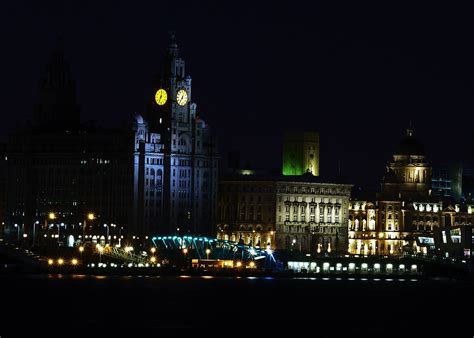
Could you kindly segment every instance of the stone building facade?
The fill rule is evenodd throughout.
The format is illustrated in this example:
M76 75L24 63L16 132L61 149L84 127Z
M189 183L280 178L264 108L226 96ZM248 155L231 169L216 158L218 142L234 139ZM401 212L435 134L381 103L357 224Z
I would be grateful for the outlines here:
M95 220L88 225L97 233L106 233L102 224L114 223L123 228L129 223L132 200L132 167L131 147L134 135L130 132L97 127L91 123L80 123L80 110L76 100L75 82L72 78L62 47L58 47L47 66L46 76L39 81L38 102L35 107L33 120L9 135L2 161L2 166L5 173L6 204L5 219L7 230L16 233L15 226L24 233L31 233L35 223L45 224L50 213L55 213L55 224L64 224L65 227L78 229L88 214L93 212Z
M241 241L245 244L264 246L269 246L274 249L295 250L303 252L324 252L338 251L345 252L347 247L347 230L348 206L350 195L351 185L339 183L324 183L333 181L307 174L298 176L257 177L249 175L235 176L231 178L226 178L220 181L219 189L217 233L218 238Z
M420 246L419 238L425 236L432 237L437 230L459 224L473 224L472 205L456 204L451 200L436 196L431 193L431 166L426 157L423 146L414 137L413 128L408 128L406 136L401 142L387 167L387 171L381 183L381 189L374 200L352 200L349 205L349 253L369 255L400 255L406 252L419 252L427 249Z
M185 61L179 57L177 44L172 40L161 66L161 73L155 78L148 108L144 113L136 115L133 128L135 135L133 178L133 199L134 203L132 229L137 235L187 233L208 235L214 233L213 229L217 195L218 169L218 161L216 141L212 137L209 125L197 115L197 106L192 100L191 77L186 74Z

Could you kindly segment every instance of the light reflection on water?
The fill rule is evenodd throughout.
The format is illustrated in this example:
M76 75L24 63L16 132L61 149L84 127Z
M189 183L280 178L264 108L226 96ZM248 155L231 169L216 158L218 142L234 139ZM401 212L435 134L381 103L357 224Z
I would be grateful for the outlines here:
M141 275L135 276L131 275L121 276L96 275L74 274L69 275L59 274L47 274L45 275L34 275L35 278L60 279L84 280L89 279L99 280L112 279L128 280L137 279L145 279L156 280L164 276L160 276L152 275L154 276ZM280 279L291 280L308 280L312 281L339 282L345 282L349 281L362 282L420 282L420 280L412 278L411 279L401 278L394 279L392 278L382 278L350 277L299 277L283 277ZM179 275L177 276L165 276L165 279L171 278L188 279L197 279L206 280L210 279L223 280L238 280L242 279L249 280L264 280L268 281L279 280L280 278L272 276L219 276L205 275L201 276L183 275Z

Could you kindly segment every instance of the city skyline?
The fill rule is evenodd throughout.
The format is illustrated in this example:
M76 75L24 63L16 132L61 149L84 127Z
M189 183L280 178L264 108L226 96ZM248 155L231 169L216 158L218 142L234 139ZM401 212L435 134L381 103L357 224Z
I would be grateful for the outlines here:
M297 6L256 4L240 7L209 2L182 5L143 5L132 8L125 2L118 2L112 9L104 4L93 7L87 2L76 7L71 3L61 4L53 1L41 5L28 2L8 5L10 15L2 20L8 32L5 43L11 50L0 57L3 64L8 64L2 83L4 109L10 112L0 132L3 141L16 123L30 117L37 98L37 82L44 74L45 66L60 36L64 37L67 60L72 64L72 75L77 82L78 98L84 120L96 119L103 126L128 126L134 114L144 112L152 82L167 44L169 30L176 30L176 39L196 87L193 95L199 103L200 113L216 132L223 158L229 150L239 148L244 165L248 163L257 168L280 169L283 133L288 130L319 131L321 139L321 175L331 175L340 170L356 184L377 185L393 150L402 138L410 120L414 125L415 133L433 162L472 159L473 138L471 110L472 106L472 67L468 62L472 51L461 42L468 36L462 21L452 15L463 15L453 8L429 7L423 15L425 8L383 7L368 9L361 6L334 8L317 4L305 11ZM445 26L438 26L437 16L444 17ZM151 19L156 15L161 19L155 24Z
M445 331L471 334L469 305L474 297L474 99L470 8L452 4L348 3L293 1L155 1L25 0L5 2L0 13L2 40L0 94L4 118L0 128L0 274L4 291L1 334L55 336L65 332L152 335L166 331L211 332L307 331L316 336L428 335ZM445 313L444 308L457 312L455 322Z

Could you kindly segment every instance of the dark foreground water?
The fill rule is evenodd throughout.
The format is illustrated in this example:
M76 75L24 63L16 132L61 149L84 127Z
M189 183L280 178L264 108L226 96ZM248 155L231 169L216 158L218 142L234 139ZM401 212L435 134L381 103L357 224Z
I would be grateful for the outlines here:
M2 289L0 331L0 337L47 336L95 336L109 333L115 336L142 337L173 336L173 331L189 330L190 334L209 336L244 335L287 336L305 333L312 337L355 337L364 336L437 337L440 332L448 333L450 337L472 337L474 333L474 283L445 280L404 280L326 279L186 277L124 277L68 275L0 275Z

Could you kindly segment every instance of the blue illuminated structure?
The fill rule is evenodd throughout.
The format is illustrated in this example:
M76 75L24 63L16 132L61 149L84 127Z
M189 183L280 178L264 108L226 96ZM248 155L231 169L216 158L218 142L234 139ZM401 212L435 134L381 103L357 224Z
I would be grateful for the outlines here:
M186 248L192 258L203 259L209 259L232 260L236 259L245 261L265 259L265 266L271 266L271 262L275 261L272 251L246 245L231 241L199 236L156 236L152 238L152 242L158 250L181 250ZM209 248L209 254L205 253Z

